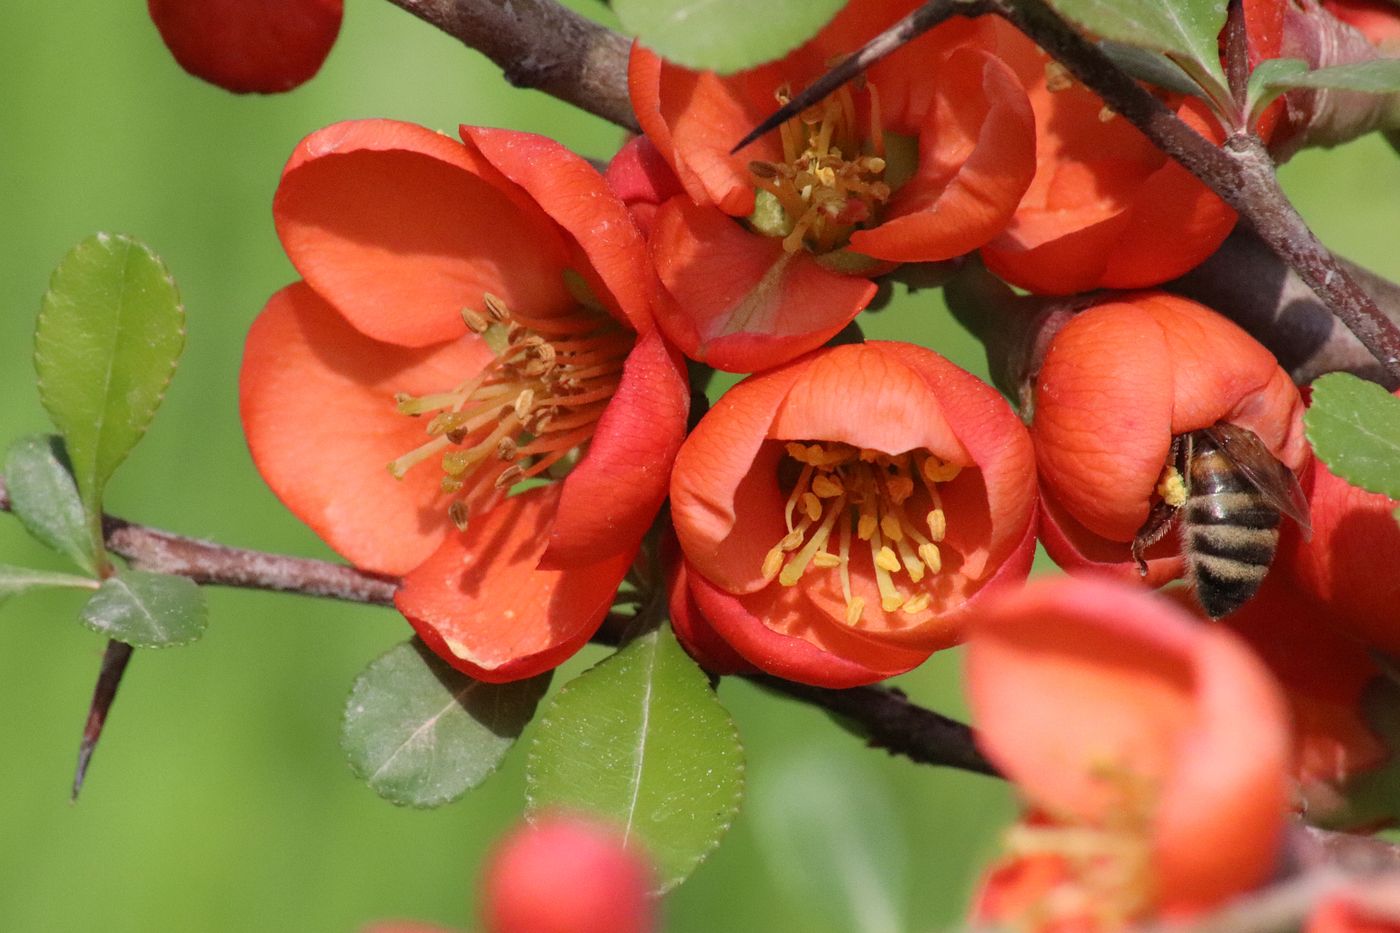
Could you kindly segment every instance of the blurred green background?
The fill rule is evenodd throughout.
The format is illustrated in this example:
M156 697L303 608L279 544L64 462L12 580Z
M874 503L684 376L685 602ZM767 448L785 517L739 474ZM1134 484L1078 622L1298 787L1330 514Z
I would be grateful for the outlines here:
M418 918L464 929L472 926L475 878L487 846L521 811L523 747L515 749L501 773L457 804L427 813L394 808L352 778L337 744L339 717L350 682L362 666L409 633L393 612L270 594L212 591L210 632L192 648L136 654L79 804L67 801L76 748L103 643L74 620L80 598L70 593L32 595L0 605L0 768L0 931L351 931L376 918ZM298 138L337 119L388 115L452 132L460 121L550 133L590 157L607 157L620 132L536 93L510 89L490 63L381 0L349 0L341 39L317 79L280 98L235 97L185 76L167 55L140 2L9 0L0 23L0 442L48 428L32 383L32 323L50 271L73 243L98 229L132 233L162 254L179 282L189 312L189 343L181 371L151 432L109 487L108 509L131 519L234 545L326 557L327 550L278 505L254 472L240 436L235 388L243 335L266 297L295 276L273 233L269 207L282 163ZM725 844L666 903L668 931L896 931L941 929L957 922L978 865L995 851L997 829L1013 811L1007 790L986 779L922 768L868 749L813 711L728 680L720 688L748 746L749 798ZM1362 263L1399 278L1400 163L1382 143L1370 139L1332 154L1306 154L1285 169L1286 183L1325 241ZM985 369L979 349L928 291L868 316L867 333L922 340L975 372ZM956 657L943 657L900 681L918 701L961 716ZM0 562L63 568L0 516ZM591 647L563 669L556 685L602 656Z

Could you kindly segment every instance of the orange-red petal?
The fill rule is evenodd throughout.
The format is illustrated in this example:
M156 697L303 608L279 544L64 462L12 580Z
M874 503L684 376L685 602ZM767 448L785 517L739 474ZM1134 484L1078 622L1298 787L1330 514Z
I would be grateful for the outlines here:
M785 252L781 240L752 233L721 212L677 197L663 205L657 214L650 243L651 254L665 291L658 307L659 322L664 332L687 356L728 372L751 372L776 366L827 342L873 299L877 286L867 279L828 271L807 251Z
M406 576L394 602L427 645L455 668L486 682L505 682L529 677L553 668L577 651L596 631L609 610L618 587L635 556L635 548L590 565L552 571L539 567L561 492L557 485L538 487L509 498L480 516L473 516L466 533L452 533L427 560Z
M970 252L1000 233L1008 223L1035 171L1035 127L1030 105L1013 72L997 58L979 50L966 49L951 54L925 79L941 91L933 96L919 131L919 162L916 174L899 189L886 209L884 221L871 229L855 231L850 240L851 249L879 259L902 262L943 260Z
M642 335L626 361L618 388L599 420L584 457L562 482L563 489L543 564L553 567L595 563L603 556L635 548L666 497L672 464L685 435L690 399L686 372L679 357L654 330Z
M316 74L338 36L342 18L342 0L148 0L148 11L166 45L182 68L191 74L235 93L276 93L291 90Z
M625 204L610 190L605 179L588 161L547 137L508 130L463 126L459 129L469 148L475 147L496 169L520 187L574 240L586 260L575 270L603 287L598 296L635 331L645 332L653 328L651 305L655 287L653 271L644 239L629 214Z
M307 285L299 282L275 294L253 324L245 348L239 387L241 417L253 461L279 499L337 552L363 569L395 574L407 572L432 553L448 530L447 499L437 489L442 475L427 464L396 481L385 468L389 462L426 442L423 422L398 413L393 399L396 393L426 394L455 384L484 365L491 352L473 337L418 350L379 343L355 330Z
M421 347L465 334L460 312L463 307L480 309L484 292L494 293L510 307L535 315L549 314L573 305L561 274L570 259L567 245L550 219L480 155L453 139L415 125L383 119L340 123L315 132L300 142L286 166L274 202L274 220L289 258L309 284L340 311L353 326L379 341Z
M825 611L809 602L807 588L772 586L742 597L723 591L690 567L687 572L696 606L717 633L745 659L759 669L785 679L832 688L846 688L873 683L906 672L926 660L932 649L910 648L867 640L830 621Z
M1182 610L1151 593L1106 581L1064 578L1040 582L981 605L968 639L967 668L970 702L979 725L979 745L1034 804L1061 822L1101 825L1127 803L1149 807L1152 864L1162 909L1199 909L1251 888L1271 872L1282 836L1288 793L1286 775L1290 755L1287 714L1281 694L1265 668L1231 632L1202 626Z

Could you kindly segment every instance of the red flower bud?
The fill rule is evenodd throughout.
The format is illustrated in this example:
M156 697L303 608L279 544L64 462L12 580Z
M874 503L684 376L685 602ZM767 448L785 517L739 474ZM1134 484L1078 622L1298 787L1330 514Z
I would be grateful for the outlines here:
M658 928L650 868L635 850L626 847L621 834L606 826L568 814L548 814L509 833L492 853L483 878L481 915L484 933L650 933Z
M1256 886L1271 874L1283 835L1288 794L1289 730L1285 703L1267 670L1238 638L1223 628L1204 626L1164 598L1106 580L1059 579L1038 582L979 603L970 623L967 644L967 685L980 745L991 761L1017 785L1035 815L1012 833L1009 863L1032 862L1021 871L996 875L979 908L979 921L1027 923L1035 929L1111 928L1161 915L1179 915L1207 909Z
M1162 293L1143 292L1101 304L1082 312L1062 327L1050 343L1037 380L1032 428L1042 491L1042 539L1053 560L1072 572L1105 572L1127 580L1140 578L1130 547L1156 506L1182 492L1173 488L1172 439L1223 423L1252 431L1270 455L1294 472L1301 468L1309 455L1301 422L1302 402L1296 389L1270 353L1229 320L1194 302ZM1146 582L1154 586L1182 576L1185 567L1176 538L1168 534L1146 552Z
M316 74L338 36L342 15L342 0L148 0L148 10L166 45L182 68L191 74L233 92L277 93L291 90Z
M672 513L696 607L725 641L753 665L782 677L819 685L846 686L878 680L917 666L932 651L959 641L963 613L985 590L1026 577L1031 556L1035 496L1029 439L1008 405L992 389L932 352L909 344L873 342L818 351L777 370L746 379L722 397L686 440L672 477Z

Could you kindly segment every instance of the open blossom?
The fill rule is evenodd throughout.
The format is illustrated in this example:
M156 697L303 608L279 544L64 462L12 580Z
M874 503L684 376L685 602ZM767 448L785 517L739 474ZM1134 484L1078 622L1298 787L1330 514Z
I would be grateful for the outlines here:
M813 39L778 62L726 77L683 69L635 46L628 81L638 121L685 191L659 206L648 240L664 287L659 323L686 354L722 369L748 372L780 363L821 345L852 319L876 293L868 276L888 271L898 262L944 260L970 252L996 235L1009 219L1034 170L1033 124L1025 94L1007 66L987 51L993 33L990 21L950 20L869 69L862 78L733 155L728 150L791 94L823 74L833 57L848 54L918 5L912 0L853 0Z
M1013 27L1001 25L998 53L1014 69L1031 100L1036 132L1034 178L1004 232L982 248L981 255L990 269L1011 283L1041 294L1068 294L1100 288L1138 288L1159 284L1191 270L1215 250L1234 227L1235 213L1190 172L1159 149L1125 119L1107 110L1102 100ZM1220 142L1223 133L1202 101L1188 96L1170 102L1179 117L1202 135Z
M1034 930L1109 930L1156 918L1181 918L1213 907L1262 883L1274 869L1285 827L1290 747L1286 706L1266 668L1225 628L1204 626L1166 599L1110 581L1059 578L984 600L970 622L967 646L967 683L979 746L1025 797L1031 815L1009 833L1007 858L989 874L974 910L978 923Z
M291 90L316 74L337 38L342 18L342 0L148 0L149 13L171 53L186 72L233 92L275 93Z
M1170 496L1178 477L1169 463L1174 438L1224 422L1249 430L1285 466L1297 473L1309 457L1301 419L1302 403L1297 390L1271 354L1235 324L1198 303L1163 293L1141 292L1100 304L1076 315L1052 338L1036 380L1032 428L1041 485L1041 538L1052 559L1070 572L1103 572L1128 580L1140 577L1130 546L1157 504ZM1146 582L1155 587L1182 576L1185 567L1175 535L1165 535L1146 552Z
M250 331L241 378L241 413L253 460L279 498L339 553L364 569L407 576L395 601L429 645L453 665L483 679L508 680L548 669L581 645L600 622L645 530L664 498L669 465L684 433L689 394L678 358L662 341L649 316L651 275L641 235L591 165L549 140L521 133L464 127L464 144L411 124L379 120L337 124L301 142L286 168L273 206L278 232L303 279L273 297ZM507 492L544 478L558 480L505 498Z
M931 351L907 344L876 342L820 350L775 370L748 378L725 394L693 431L678 456L672 480L672 514L694 608L743 659L760 669L794 680L831 687L868 683L906 671L961 637L961 620L969 605L995 586L1025 579L1032 555L1035 496L1032 451L1025 430L998 393Z

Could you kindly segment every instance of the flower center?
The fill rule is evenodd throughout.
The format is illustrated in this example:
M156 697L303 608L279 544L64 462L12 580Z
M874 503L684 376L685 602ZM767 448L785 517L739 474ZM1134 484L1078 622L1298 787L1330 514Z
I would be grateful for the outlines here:
M603 313L582 307L562 316L531 317L509 310L499 298L484 295L485 314L464 308L463 319L497 351L494 359L478 372L447 392L418 396L399 394L394 398L400 413L416 417L433 413L426 427L428 442L388 464L389 471L398 479L428 457L441 453L442 491L454 497L448 513L459 529L465 529L471 507L497 490L508 490L522 480L571 467L618 386L625 361L636 337Z
M869 100L869 126L861 126L850 85L784 123L780 128L784 157L782 162L752 161L748 167L760 192L771 196L771 204L756 207L754 222L764 233L783 236L783 247L790 253L805 247L820 254L844 247L852 232L872 219L877 208L890 198L891 188L884 179L886 164L879 100L873 85L863 84ZM781 105L791 98L790 89L783 87L775 95ZM871 152L862 153L867 139Z
M901 576L915 586L928 574L937 574L943 566L938 543L944 540L947 524L937 484L953 480L962 468L943 461L924 450L893 455L839 443L811 443L787 442L786 456L801 468L784 510L788 533L766 553L762 571L766 580L793 587L810 567L838 569L846 606L846 624L854 626L862 619L866 602L851 592L850 571L853 537L867 545L883 611L903 610L911 615L927 609L933 598L925 588L909 596L901 589Z
M1100 778L1108 784L1115 797L1101 825L1087 825L1082 823L1016 824L1007 833L1006 846L1014 857L1053 856L1063 861L1067 877L1034 907L1037 914L1030 926L1038 929L1056 922L1092 918L1100 929L1119 929L1148 914L1156 898L1151 838L1152 816L1156 808L1155 783L1116 764L1097 768Z

